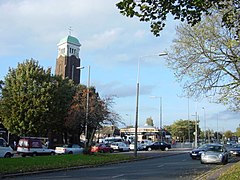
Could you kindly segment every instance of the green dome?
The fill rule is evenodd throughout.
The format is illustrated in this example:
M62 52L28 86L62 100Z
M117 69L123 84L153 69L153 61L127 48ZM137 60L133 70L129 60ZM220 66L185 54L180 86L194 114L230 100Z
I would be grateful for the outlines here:
M82 46L81 45L78 40L78 39L72 36L69 35L67 36L60 40L61 41L57 44L59 45L67 42L68 43L73 44L78 46Z

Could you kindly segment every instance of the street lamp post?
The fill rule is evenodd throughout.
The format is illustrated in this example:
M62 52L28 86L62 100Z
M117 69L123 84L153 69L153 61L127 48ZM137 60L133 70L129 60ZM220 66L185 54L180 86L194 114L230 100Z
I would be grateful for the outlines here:
M138 120L139 104L139 87L140 89L139 84L140 84L139 82L140 66L140 58L138 61L138 68L137 77L136 92L136 106L135 121L135 131L134 146L134 156L137 157L137 148L138 134L137 136L138 128ZM158 56L164 56L168 54L166 53L162 53L158 54ZM147 57L149 56L145 56L143 57Z
M202 107L202 108L204 112L203 116L204 124L204 139L206 142L207 137L206 139L206 120L205 107Z
M198 137L197 139L198 131L198 127L197 129L198 121L198 115L196 111L195 115L192 116L195 116L196 120L195 118L195 133L194 131L195 138L194 147L197 148L197 141Z
M138 137L137 133L138 129L138 110L139 106L138 108L139 102L139 79L140 67L140 63L138 60L138 70L137 77L136 92L136 112L135 116L136 114L135 119L135 131L134 146L134 156L137 157L137 145Z
M80 71L79 76L80 76L79 79L79 83L80 85L81 77L81 69L84 69L84 66L80 66L75 68ZM73 76L72 75L72 77L73 77Z
M85 130L85 148L87 148L88 142L87 136L88 132L88 123L89 109L89 95L90 81L90 66L88 66L88 74L87 87L87 91L86 106L86 115Z
M190 117L189 113L190 115L189 110L189 103L190 105L189 100L189 95L188 97L188 141L191 142L190 138L191 140L190 131L190 124L189 126L190 122L190 118L189 115Z

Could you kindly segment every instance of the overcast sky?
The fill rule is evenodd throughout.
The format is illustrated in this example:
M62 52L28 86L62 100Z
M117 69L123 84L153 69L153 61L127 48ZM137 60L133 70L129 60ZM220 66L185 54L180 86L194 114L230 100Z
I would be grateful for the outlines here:
M0 71L0 79L4 79L4 77L8 72L9 67L16 68L18 63L31 58L38 60L40 65L46 68L51 67L54 74L57 54L57 45L60 40L69 34L69 26L72 30L71 35L79 39L81 44L80 55L82 66L91 66L91 85L95 86L101 97L109 96L113 95L116 96L113 108L127 125L133 125L135 121L136 93L137 72L138 60L140 63L140 74L139 125L143 127L148 117L152 117L154 121L155 126L159 126L159 98L150 98L150 96L155 96L162 97L162 109L163 125L170 125L176 120L189 118L194 119L195 112L198 112L200 120L200 127L204 129L204 113L207 128L222 131L230 130L235 131L240 122L238 113L231 113L226 107L216 104L211 104L204 100L196 102L192 99L189 100L189 112L188 109L188 100L181 97L182 93L181 85L175 79L172 71L165 66L164 57L159 57L156 55L170 49L171 43L175 35L175 29L176 23L170 19L160 37L154 37L150 31L149 24L140 22L135 18L131 19L121 15L116 7L117 0L73 0L69 1L65 0L0 0L0 58L1 62ZM81 72L81 83L86 84L88 76L87 67Z

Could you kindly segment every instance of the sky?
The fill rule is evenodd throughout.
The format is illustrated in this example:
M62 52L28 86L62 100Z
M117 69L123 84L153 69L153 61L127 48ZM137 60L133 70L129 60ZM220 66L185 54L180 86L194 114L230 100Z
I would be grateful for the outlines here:
M140 90L139 103L139 126L144 126L147 118L152 117L155 126L159 127L160 97L162 98L162 125L170 125L180 119L188 119L195 120L197 111L200 122L200 128L223 132L229 130L235 132L240 123L239 113L234 113L230 111L224 106L219 104L209 103L207 99L197 100L182 97L182 84L176 81L173 71L166 67L164 56L160 57L158 54L170 49L173 39L176 38L175 33L175 28L179 22L169 19L165 28L161 33L161 37L155 37L150 31L149 23L141 22L136 18L129 18L121 15L115 4L120 0L93 0L89 1L83 0L43 0L39 1L29 0L0 0L0 79L4 80L8 72L9 68L16 68L18 63L21 63L28 59L32 58L40 62L38 63L45 68L51 67L54 75L57 55L57 45L59 41L70 33L79 40L81 44L80 51L81 65L85 67L81 73L81 83L86 85L88 77L87 67L90 66L90 81L92 86L95 86L101 97L114 96L113 110L120 115L122 121L127 125L135 125L136 103L136 91L137 77L139 77ZM140 67L138 72L138 62ZM159 98L151 98L153 96Z

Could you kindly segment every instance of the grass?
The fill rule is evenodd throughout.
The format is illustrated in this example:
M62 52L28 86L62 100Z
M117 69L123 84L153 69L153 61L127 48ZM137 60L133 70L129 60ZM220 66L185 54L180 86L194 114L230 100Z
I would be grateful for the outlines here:
M134 157L129 155L117 154L102 154L98 153L100 154L88 155L79 154L77 155L63 155L35 157L19 158L0 158L0 175L8 174L13 173L19 173L36 171L43 170L56 169L63 168L67 168L86 165L98 165L105 164L111 162L118 162L120 161L134 159Z
M222 174L218 179L221 180L227 180L225 179L232 180L239 180L240 178L240 162L238 162L236 163L228 169L227 170L227 171Z

